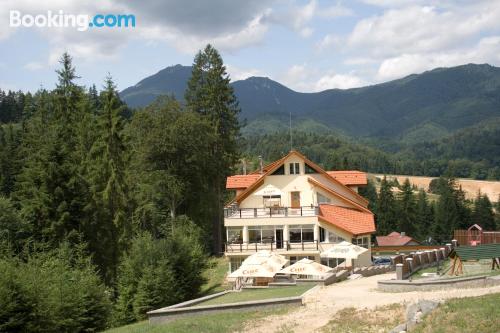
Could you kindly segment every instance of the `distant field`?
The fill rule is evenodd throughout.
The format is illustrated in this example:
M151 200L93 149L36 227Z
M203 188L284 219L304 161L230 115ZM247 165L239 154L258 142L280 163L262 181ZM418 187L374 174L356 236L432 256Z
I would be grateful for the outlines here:
M500 181L486 181L458 178L457 180L458 184L462 186L462 188L465 192L467 199L475 199L479 190L482 193L488 195L489 199L494 202L498 201L500 193ZM412 184L416 185L417 187L425 189L427 191L429 187L429 183L436 177L410 176L400 175L386 175L388 179L392 179L396 178L401 185L407 177ZM384 174L369 174L374 177L383 178Z

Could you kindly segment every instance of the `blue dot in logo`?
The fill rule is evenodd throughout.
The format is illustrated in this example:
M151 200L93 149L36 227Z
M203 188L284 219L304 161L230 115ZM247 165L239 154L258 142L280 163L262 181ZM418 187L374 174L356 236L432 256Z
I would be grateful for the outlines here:
M93 27L93 23L91 22L89 22L89 27Z

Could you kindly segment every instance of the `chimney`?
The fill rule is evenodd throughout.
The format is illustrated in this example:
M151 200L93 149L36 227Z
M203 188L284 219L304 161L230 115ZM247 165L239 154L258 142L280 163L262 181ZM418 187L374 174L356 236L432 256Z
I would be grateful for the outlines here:
M260 174L263 174L263 161L262 156L259 155L258 159L259 158Z
M403 238L405 236L405 232L401 232L400 234Z

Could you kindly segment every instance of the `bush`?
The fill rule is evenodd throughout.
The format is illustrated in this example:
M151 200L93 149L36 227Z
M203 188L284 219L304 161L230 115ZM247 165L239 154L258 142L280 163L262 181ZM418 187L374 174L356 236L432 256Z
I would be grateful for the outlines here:
M115 308L114 321L115 325L130 323L145 318L147 311L166 306L190 299L197 296L204 281L202 274L206 264L206 259L199 238L199 229L189 220L183 218L172 221L176 223L173 234L166 238L155 239L150 233L144 233L137 236L133 241L129 252L123 259L119 269L118 288L118 298Z
M4 257L0 259L0 268L4 273L0 278L0 332L26 331L33 332L93 332L101 330L107 327L111 304L106 290L88 257L84 256L83 249L71 250L66 243L60 249L28 255L26 260L22 260L18 257Z

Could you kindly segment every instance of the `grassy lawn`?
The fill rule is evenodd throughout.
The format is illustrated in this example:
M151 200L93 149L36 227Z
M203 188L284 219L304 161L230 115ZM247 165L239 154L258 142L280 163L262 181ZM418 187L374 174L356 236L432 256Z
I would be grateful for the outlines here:
M412 332L423 333L445 333L466 332L497 333L500 329L500 293L478 297L454 299L448 301L426 316L423 322L415 328Z
M207 295L223 291L227 288L229 288L224 282L225 276L228 271L228 261L223 257L211 257L208 263L208 267L205 271L203 275L207 282L202 286L201 291L201 295Z
M256 289L244 289L240 292L234 292L226 294L222 296L211 299L196 305L209 305L233 303L237 302L261 300L275 298L299 296L314 286L316 284L303 284L305 285L290 286Z
M351 333L362 332L387 332L398 325L405 322L405 306L398 304L393 304L387 306L379 307L369 310L368 309L358 310L354 308L346 308L339 311L328 324L323 327L320 332L325 333L347 332Z
M273 309L255 310L243 312L225 313L207 315L203 315L181 318L165 324L151 325L146 321L141 322L108 330L104 333L186 333L190 332L203 333L223 333L236 332L241 330L251 321L271 315L285 314L291 307L286 306L282 306Z

